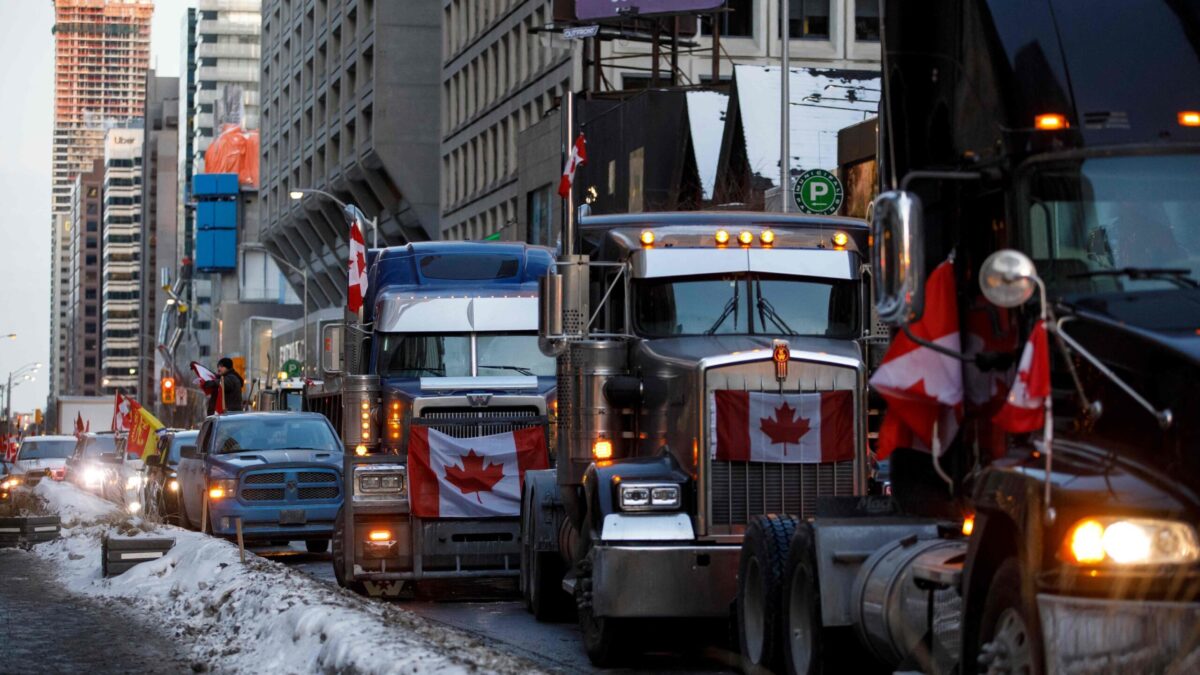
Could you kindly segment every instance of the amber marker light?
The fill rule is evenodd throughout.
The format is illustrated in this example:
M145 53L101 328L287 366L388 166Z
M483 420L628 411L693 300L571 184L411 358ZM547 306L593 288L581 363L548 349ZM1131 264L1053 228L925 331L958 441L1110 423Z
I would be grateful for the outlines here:
M1080 522L1072 530L1068 540L1068 546L1070 554L1077 563L1086 564L1096 564L1102 562L1106 556L1103 541L1106 528L1096 520L1088 519Z
M833 244L837 247L845 247L848 243L848 235L844 232L838 231L833 234L832 239Z
M1034 125L1037 130L1048 131L1067 129L1069 125L1064 115L1056 113L1048 113L1044 114L1040 114L1036 116Z
M739 243L743 246L748 246L752 243L754 238L753 234L749 231L741 231L738 235L738 239Z
M604 460L610 459L613 455L613 447L611 441L605 438L596 439L592 449L592 454L595 459Z
M770 230L764 230L760 235L760 239L761 243L765 246L771 246L775 241L775 233Z
M728 244L730 239L730 235L728 231L723 229L717 230L714 236L715 240L718 245L723 246Z
M220 487L214 487L209 490L209 498L214 500L221 499L225 498L225 490Z
M367 455L367 447L362 444L358 444L355 449L355 454L358 456L363 456Z
M961 531L964 536L970 536L974 530L975 518L974 514L969 514L964 519L962 524Z
M643 230L640 235L640 241L643 246L646 247L652 246L655 242L655 233L650 230Z
M392 540L392 532L389 530L383 529L381 530L371 530L368 534L368 539L373 542L382 542Z
M1178 113L1178 122L1181 126L1190 127L1200 127L1200 111L1182 111Z

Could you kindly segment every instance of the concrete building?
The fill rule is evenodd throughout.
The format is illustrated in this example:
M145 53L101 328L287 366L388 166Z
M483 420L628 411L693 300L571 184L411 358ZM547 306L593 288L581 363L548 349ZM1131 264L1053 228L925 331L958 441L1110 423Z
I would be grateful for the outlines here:
M172 309L168 312L167 297L160 287L174 281L175 274L178 226L179 77L158 77L152 69L148 76L142 155L143 159L142 204L142 233L140 259L140 325L146 328L139 337L138 400L148 407L158 399L158 382L163 371L173 372L175 365L166 363L157 347L167 341L169 334L165 329L155 333L155 327L170 328L178 313Z
M196 8L188 8L181 22L181 71L179 79L179 141L177 169L179 173L177 182L179 190L177 222L178 226L176 259L181 261L194 255L194 213L187 205L191 201L190 179L194 174L194 140L196 125L195 92L196 74L199 66L196 53L198 38L197 34L198 14ZM176 269L177 274L182 270Z
M480 239L492 236L552 245L561 207L555 189L562 164L558 100L565 90L609 96L617 91L659 87L713 86L712 18L682 19L683 39L695 44L679 54L677 69L673 71L667 47L662 47L657 84L653 80L653 48L647 33L614 26L606 27L600 45L599 74L594 67L595 40L563 40L559 31L574 22L571 5L544 0L502 0L498 2L442 0L443 22L441 185L441 226L444 239ZM878 69L880 60L878 4L872 0L790 0L790 53L793 67L823 67L856 70ZM719 84L728 82L737 64L778 65L783 48L779 0L728 0L729 11L716 15L720 37Z
M380 244L438 237L439 86L441 31L441 10L436 0L401 2L372 0L267 0L263 1L262 119L262 184L263 244L273 253L308 271L311 309L340 306L345 302L348 227L336 203L315 193L296 202L289 194L298 189L320 189L363 209L368 218L378 219ZM288 281L297 292L301 290L301 276L288 272ZM369 243L375 234L366 232Z
M143 147L144 131L140 128L115 128L108 131L105 138L102 236L101 301L101 343L102 393L113 393L120 390L133 396L140 379L138 375L142 365L140 344L144 330L141 315L141 276L143 165Z
M142 115L146 71L149 66L150 22L154 7L153 0L53 0L55 12L55 89L52 198L53 254L51 325L50 398L54 397L65 379L67 322L65 318L69 293L69 264L71 192L75 175L90 169L94 160L104 155L106 129Z
M100 373L100 305L102 244L101 231L103 200L104 161L98 157L90 171L77 174L71 190L70 234L71 238L67 329L65 339L67 350L64 379L59 391L65 395L94 395L98 393L102 377Z

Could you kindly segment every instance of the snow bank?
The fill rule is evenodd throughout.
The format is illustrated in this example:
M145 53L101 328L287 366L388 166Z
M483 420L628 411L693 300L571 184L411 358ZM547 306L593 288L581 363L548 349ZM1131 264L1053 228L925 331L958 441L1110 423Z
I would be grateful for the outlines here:
M61 582L73 592L119 600L145 615L191 650L195 668L221 672L309 673L314 672L399 673L531 672L536 669L528 663L493 650L474 637L425 620L397 606L361 598L250 553L242 565L235 544L171 526L159 526L121 515L117 507L69 486L43 481L36 491L64 520L63 539L37 546L36 553L56 564ZM120 576L103 580L100 575L100 537L106 532L125 535L175 538L175 546L165 557L139 565Z

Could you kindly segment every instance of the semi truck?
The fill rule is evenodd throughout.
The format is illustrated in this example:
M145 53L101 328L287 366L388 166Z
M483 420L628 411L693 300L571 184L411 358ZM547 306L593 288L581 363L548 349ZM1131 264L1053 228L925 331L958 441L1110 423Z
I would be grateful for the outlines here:
M940 442L936 425L924 450L914 441L891 454L891 498L822 501L813 517L777 515L752 522L741 557L763 572L739 578L739 639L745 665L790 673L861 671L873 665L904 671L1013 673L1190 672L1200 665L1200 572L1197 413L1200 237L1200 17L1196 3L945 0L916 3L889 0L882 4L883 89L879 129L880 189L871 217L877 312L900 340L952 364L943 374L962 379L958 432ZM1031 401L1032 425L1015 433L999 412ZM957 317L940 341L916 329L934 312ZM790 539L764 538L781 524L794 531ZM938 267L949 272L933 289ZM1035 377L1036 358L1049 372Z
M345 501L333 537L333 568L339 584L361 593L392 596L413 591L423 580L518 576L520 569L519 524L520 483L525 469L550 466L547 427L555 393L554 362L538 351L536 282L554 262L547 248L506 243L431 242L369 251L368 289L361 320L351 321L343 334L347 346L344 372L325 371L324 383L307 387L305 407L326 413L339 429L347 450L344 469Z
M86 429L93 431L111 430L114 411L113 396L59 396L56 400L56 434L74 434L76 430L76 421L81 418Z
M627 655L631 627L639 620L673 618L726 619L735 599L740 549L748 524L761 514L788 513L810 515L820 497L867 495L872 474L867 450L866 351L872 324L866 271L867 229L864 221L846 218L728 211L593 215L583 206L577 223L568 223L555 270L541 282L540 334L543 351L556 357L558 378L557 463L554 470L527 472L523 502L523 586L526 602L540 619L575 606L587 655L596 665L609 665Z

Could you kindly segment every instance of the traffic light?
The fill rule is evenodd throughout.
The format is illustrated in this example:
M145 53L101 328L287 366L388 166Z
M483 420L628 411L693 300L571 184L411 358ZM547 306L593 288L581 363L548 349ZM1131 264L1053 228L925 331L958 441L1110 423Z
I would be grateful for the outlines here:
M43 412L40 408L35 408L35 423L39 428L43 423L44 419Z
M163 376L160 381L161 391L161 403L168 405L174 405L176 400L175 383L174 378L170 376Z

